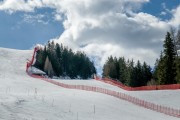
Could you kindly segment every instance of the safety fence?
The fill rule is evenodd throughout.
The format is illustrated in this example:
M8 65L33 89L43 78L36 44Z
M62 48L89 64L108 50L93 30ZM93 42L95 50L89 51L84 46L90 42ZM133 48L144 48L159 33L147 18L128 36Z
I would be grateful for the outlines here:
M31 65L32 67L32 65L34 61L35 55L39 48L37 47L35 47L34 50L33 55L31 59L31 60L28 61L26 65L26 73L28 69Z
M131 87L127 86L116 80L115 80L108 78L103 78L95 77L96 80L110 84L118 87L125 90L132 91L148 90L171 90L180 89L180 84L163 85L157 85L147 86L135 87Z
M152 110L157 112L166 114L167 115L175 117L180 118L180 111L179 109L175 109L170 107L164 107L166 106L159 105L149 102L145 101L135 97L133 97L124 93L118 92L111 90L110 90L103 88L90 86L80 85L71 85L62 83L46 78L45 78L41 76L28 74L32 77L36 78L40 78L40 79L51 83L59 86L65 88L71 89L75 89L89 91L101 93L109 95L115 97L119 99L124 100L139 106Z
M59 86L65 88L71 89L75 89L89 91L101 93L109 95L115 97L119 99L124 100L139 106L152 110L157 112L166 114L167 115L175 117L180 118L180 110L169 107L164 106L155 104L150 102L145 101L135 97L133 97L124 93L119 92L111 90L110 90L103 88L90 86L80 85L71 85L62 83L46 78L42 76L36 75L34 75L30 73L29 74L27 69L32 65L34 58L30 61L32 62L27 63L28 65L26 67L26 71L28 75L34 78L38 78L42 80L46 81ZM125 88L127 86L123 86L123 84L119 83L117 84L110 80L110 81L103 80L96 78L96 80L104 81L109 82L111 82L111 84L118 85L121 87ZM35 52L34 53L35 55ZM33 56L34 57L34 54Z

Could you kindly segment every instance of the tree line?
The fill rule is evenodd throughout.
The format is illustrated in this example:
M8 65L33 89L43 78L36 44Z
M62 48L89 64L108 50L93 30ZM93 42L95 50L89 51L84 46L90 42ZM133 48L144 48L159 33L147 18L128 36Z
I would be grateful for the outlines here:
M146 85L148 81L150 81L152 77L151 67L145 62L143 64L139 61L135 64L133 60L128 60L126 61L124 57L121 57L117 59L115 56L114 59L111 55L106 62L103 67L103 77L113 78L114 79L121 82L126 85L129 86L135 87L142 86Z
M158 85L171 84L175 84L180 83L180 30L179 28L177 32L173 29L171 29L171 31L167 33L164 42L163 47L163 51L162 51L159 59L157 59L153 70L152 70L150 66L145 62L143 64L138 61L135 65L133 59L132 60L128 60L126 61L124 57L117 58L115 57L110 56L103 66L103 72L102 76L105 77L111 78L121 82L126 85L134 87L150 85Z
M47 59L47 57L52 65L53 72L54 73L49 75L50 77L54 76L63 77L69 77L72 79L79 78L84 79L91 78L93 74L96 74L96 70L94 66L94 63L87 57L85 53L79 51L77 52L73 52L71 48L70 50L69 48L64 46L57 43L56 44L52 41L53 42L48 42L48 43L45 47L38 50L36 56L36 61L34 65L41 70L46 72L45 67L47 63L46 64Z

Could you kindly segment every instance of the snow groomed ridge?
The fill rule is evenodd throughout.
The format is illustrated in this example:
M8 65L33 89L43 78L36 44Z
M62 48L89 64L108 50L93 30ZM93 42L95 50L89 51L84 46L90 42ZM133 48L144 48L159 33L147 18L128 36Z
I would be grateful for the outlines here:
M157 112L166 114L167 115L175 117L180 118L180 110L160 105L145 101L135 97L133 97L124 93L118 92L111 90L110 90L103 88L90 86L82 85L71 85L62 83L46 78L37 75L33 75L28 72L28 68L33 64L36 51L39 49L35 47L32 59L27 63L26 70L27 74L31 76L31 77L38 78L40 79L48 82L59 86L62 87L70 89L76 89L80 90L91 91L99 93L101 93L115 97L119 99L121 99L129 102L139 106L142 107L152 110Z

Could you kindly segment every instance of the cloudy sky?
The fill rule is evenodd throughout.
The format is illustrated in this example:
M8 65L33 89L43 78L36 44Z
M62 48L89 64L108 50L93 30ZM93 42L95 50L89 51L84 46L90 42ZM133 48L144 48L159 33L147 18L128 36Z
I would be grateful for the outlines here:
M81 50L86 52L93 59L96 64L98 71L100 71L100 69L109 55L118 56L124 56L129 59L133 58L137 60L145 61L153 67L155 60L159 55L162 48L164 38L166 33L171 26L177 28L180 24L180 0L0 0L0 47L5 47L19 49L29 49L36 44L45 44L49 40L55 40L56 42L64 44L75 50Z

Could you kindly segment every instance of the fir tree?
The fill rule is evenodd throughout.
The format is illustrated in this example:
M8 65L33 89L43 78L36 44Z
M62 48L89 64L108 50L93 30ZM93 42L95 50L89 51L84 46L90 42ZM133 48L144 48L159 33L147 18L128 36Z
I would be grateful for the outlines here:
M134 69L134 80L133 78L134 82L134 87L142 86L143 84L143 79L142 81L143 77L142 72L142 67L140 61L138 60L137 64Z
M154 80L158 80L157 73L159 61L159 59L156 59L156 63L155 61L153 72L152 77Z
M37 52L37 58L35 66L41 69L41 70L45 70L48 75L52 77L52 75L61 76L68 76L71 78L81 78L85 79L89 78L94 74L96 74L96 70L93 63L84 53L80 52L75 53L71 50L73 49L68 49L67 47L63 47L62 43L61 46L58 44L55 45L54 42L50 42L50 40L47 45L47 48L45 45L45 49ZM46 64L44 64L46 59ZM54 72L49 72L49 71L53 71Z
M166 71L164 67L165 65L163 53L161 51L160 59L158 63L158 65L156 69L157 73L157 75L158 81L157 79L158 84L166 84L166 77L167 79L166 74L167 76Z
M146 85L148 81L150 81L152 77L151 69L144 61L143 67L140 62L139 60L134 68L134 62L133 60L131 61L128 60L127 63L123 56L118 59L118 64L115 62L117 62L117 58L115 57L114 59L111 55L106 62L103 67L103 77L109 77L115 79L117 79L117 72L118 70L119 81L126 85L136 87Z
M180 57L176 58L176 74L177 72L176 77L176 82L180 84Z
M56 58L57 56L56 61L57 70L56 73L57 71L57 76L61 76L62 74L62 62L61 64L62 60L62 52L59 44L56 44Z
M176 83L175 77L176 75L176 69L175 60L175 56L176 56L174 47L173 40L172 40L169 32L167 32L166 38L164 42L164 59L163 57L164 61L164 66L163 66L165 70L165 74L164 74L166 77L164 83L167 84L172 84Z
M133 73L134 67L134 63L133 59L130 61L128 61L127 74L127 80L125 84L131 86L132 86L133 82Z
M152 76L151 67L146 64L146 62L144 62L142 67L142 71L143 79L142 77L143 82L142 80L142 85L145 86L148 82L149 81L151 80Z
M124 58L122 57L123 58L119 58L119 79L122 83L126 83L127 79L127 71L126 62Z

